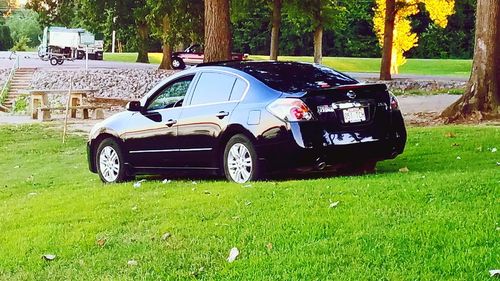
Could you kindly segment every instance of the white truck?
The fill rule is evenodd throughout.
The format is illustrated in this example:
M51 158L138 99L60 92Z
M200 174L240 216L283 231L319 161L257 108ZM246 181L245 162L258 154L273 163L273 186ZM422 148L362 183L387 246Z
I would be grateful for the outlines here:
M43 34L43 38L41 38L41 44L38 48L38 55L42 60L49 61L53 65L61 65L66 60L84 59L88 53L89 59L102 60L103 58L103 40L96 40L94 35L84 29L79 28L71 29L63 27L45 27Z

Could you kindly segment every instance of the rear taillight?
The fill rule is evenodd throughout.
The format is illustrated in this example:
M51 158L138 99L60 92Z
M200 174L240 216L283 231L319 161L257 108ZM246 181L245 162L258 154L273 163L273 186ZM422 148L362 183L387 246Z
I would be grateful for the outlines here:
M390 102L391 110L399 110L399 103L396 97L397 96L394 96L391 92L390 95Z
M301 121L309 121L314 119L313 115L311 111L304 102L299 99L287 98L281 98L283 99L278 99L272 103L267 107L268 111L280 119L284 121L292 122Z

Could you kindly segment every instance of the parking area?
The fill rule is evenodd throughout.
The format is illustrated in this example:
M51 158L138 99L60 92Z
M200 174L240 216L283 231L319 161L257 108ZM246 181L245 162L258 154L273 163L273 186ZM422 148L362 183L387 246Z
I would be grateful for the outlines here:
M0 68L10 68L15 62L16 56L19 56L19 63L21 68L54 69L67 70L76 69L85 69L85 60L65 61L63 65L52 66L49 61L42 61L35 52L21 52L15 53L3 51L0 54ZM155 69L159 66L155 64L135 63L117 62L105 61L89 60L88 67L92 69Z

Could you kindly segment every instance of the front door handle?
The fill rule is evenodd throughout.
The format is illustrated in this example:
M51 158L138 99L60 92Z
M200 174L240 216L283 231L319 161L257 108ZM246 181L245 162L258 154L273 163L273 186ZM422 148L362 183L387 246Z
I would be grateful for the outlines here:
M169 127L170 127L177 123L177 121L172 119L170 119L164 124Z
M230 114L229 113L229 112L224 111L220 111L220 112L216 114L216 117L220 118L218 119L222 119Z

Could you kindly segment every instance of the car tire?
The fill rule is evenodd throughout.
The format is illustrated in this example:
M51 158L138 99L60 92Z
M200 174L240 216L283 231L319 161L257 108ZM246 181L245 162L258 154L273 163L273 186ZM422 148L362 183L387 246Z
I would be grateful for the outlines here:
M181 58L177 57L173 57L172 60L171 64L173 69L185 69L186 66L184 62Z
M126 181L131 179L127 174L126 168L124 164L124 159L122 151L119 145L115 140L111 138L107 138L102 141L99 145L96 151L95 156L95 163L99 177L105 183L116 183Z
M52 57L51 59L50 57L50 63L53 67L54 66L58 65L58 61L59 61L56 57Z
M239 134L232 137L225 146L223 157L223 165L225 177L229 180L238 183L244 183L250 181L258 180L260 175L260 168L257 155L253 145L247 137L241 134Z

